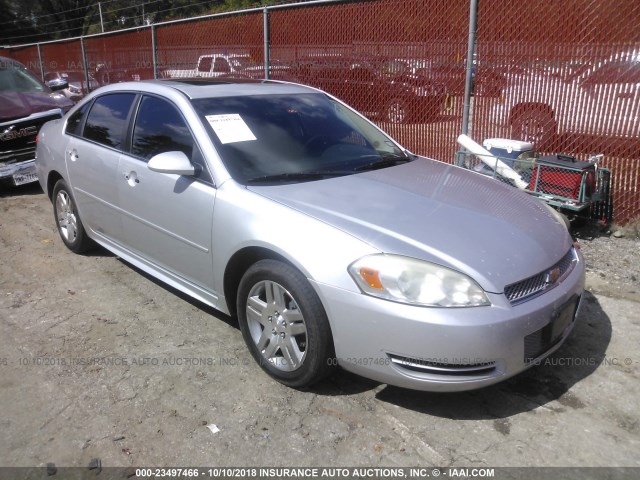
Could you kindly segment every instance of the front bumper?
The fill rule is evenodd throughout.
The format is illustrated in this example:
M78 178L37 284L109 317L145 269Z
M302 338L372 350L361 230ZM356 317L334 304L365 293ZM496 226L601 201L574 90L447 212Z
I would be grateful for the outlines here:
M578 262L568 276L557 286L537 297L515 306L510 304L503 294L488 294L493 305L485 307L463 308L432 308L411 306L379 299L366 295L316 283L316 287L326 308L332 328L337 361L343 368L367 378L392 385L418 390L447 392L476 389L502 381L531 367L560 347L574 326L578 307L584 288L584 262L579 254Z
M21 162L0 166L0 180L2 183L9 182L15 186L38 181L38 177L36 171L36 167L35 160L29 160Z

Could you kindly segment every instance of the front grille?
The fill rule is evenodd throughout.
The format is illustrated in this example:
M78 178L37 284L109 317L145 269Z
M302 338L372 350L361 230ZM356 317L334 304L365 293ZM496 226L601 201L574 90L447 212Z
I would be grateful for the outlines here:
M36 136L43 124L48 121L60 118L63 112L58 108L47 111L35 113L11 122L4 122L0 123L0 164L7 165L35 159L36 141Z
M445 363L422 359L405 357L392 354L387 354L393 364L404 369L410 370L415 372L439 375L458 376L485 376L495 371L497 364L493 361L478 363Z
M35 159L35 153L36 149L35 142L33 142L33 145L23 149L17 150L6 151L0 152L0 166L5 165L16 163L20 163L26 161Z
M505 289L505 294L512 304L518 304L530 299L542 293L560 283L573 269L577 262L577 258L573 246L559 262L542 272L538 274L518 282L508 285ZM556 269L559 269L559 278L552 282L549 281L549 273Z

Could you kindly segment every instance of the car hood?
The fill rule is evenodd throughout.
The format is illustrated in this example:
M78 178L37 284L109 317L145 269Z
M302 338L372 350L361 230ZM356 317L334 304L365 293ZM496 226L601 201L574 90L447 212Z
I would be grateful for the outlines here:
M8 91L4 91L0 93L0 123L4 121L8 121L13 119L26 117L32 114L47 111L56 108L60 108L65 112L74 104L63 95L58 93L22 92Z
M565 226L539 200L502 183L467 170L430 159L420 158L415 161L399 166L327 180L279 186L248 186L252 191L329 224L362 240L382 252L404 255L441 264L470 275L488 292L502 293L505 286L544 271L560 260L573 244Z

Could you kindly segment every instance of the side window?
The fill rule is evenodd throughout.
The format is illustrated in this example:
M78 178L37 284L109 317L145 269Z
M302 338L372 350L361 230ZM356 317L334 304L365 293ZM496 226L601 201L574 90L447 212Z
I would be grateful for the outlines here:
M84 131L84 137L110 147L117 148L121 148L127 128L127 121L131 107L135 98L135 94L131 93L119 93L113 94L105 95L96 99L88 115Z
M215 60L214 67L214 72L219 73L228 73L232 70L231 69L228 63L225 59L221 57L217 57Z
M132 150L133 154L146 160L159 153L170 151L182 151L191 159L194 143L193 138L184 120L176 108L165 100L145 95L140 105L134 129Z
M165 100L151 96L145 96L141 101L134 128L132 143L132 154L147 161L154 155L169 151L182 151L196 167L199 172L198 178L212 184L203 158L184 119L175 106Z
M200 59L200 62L198 66L198 71L201 72L207 73L211 71L212 61L212 57L204 57Z
M67 134L79 136L81 133L82 120L85 114L88 110L91 103L88 102L70 116L67 122L66 131Z

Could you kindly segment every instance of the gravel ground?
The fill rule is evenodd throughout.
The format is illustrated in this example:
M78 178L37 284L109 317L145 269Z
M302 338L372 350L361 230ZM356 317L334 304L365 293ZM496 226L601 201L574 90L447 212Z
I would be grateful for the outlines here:
M593 293L602 293L615 298L626 298L640 302L640 239L635 228L631 227L624 228L614 227L610 229L602 227L596 223L589 222L573 230L574 237L580 244L586 262L587 272L587 282ZM616 237L622 233L623 237Z
M589 268L585 297L577 325L565 344L545 363L497 385L476 391L445 395L404 390L369 381L341 371L309 392L290 389L270 380L250 358L234 319L213 312L149 278L102 249L78 256L65 249L55 228L51 204L37 186L25 186L0 195L0 467L87 466L99 458L104 466L468 466L591 466L640 467L640 356L639 290L640 239L616 238L590 224L576 231ZM555 472L565 478L590 478Z

